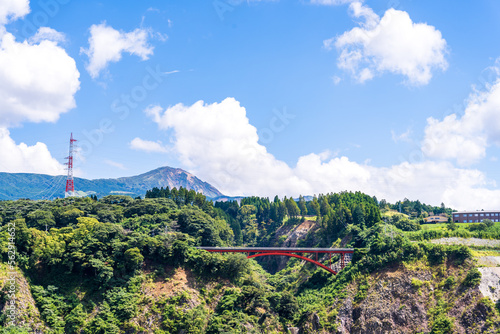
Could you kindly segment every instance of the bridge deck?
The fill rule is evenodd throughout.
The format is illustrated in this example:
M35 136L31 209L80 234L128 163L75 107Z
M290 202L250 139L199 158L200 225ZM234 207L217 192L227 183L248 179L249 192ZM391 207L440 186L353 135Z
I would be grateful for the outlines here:
M354 249L350 248L300 248L278 247L196 247L196 248L205 250L209 251L222 252L244 252L248 253L259 252L274 252L297 253L354 253Z
M349 263L355 250L351 248L298 248L276 247L195 247L210 252L233 253L237 252L242 253L247 253L247 258L253 258L263 256L286 256L299 258L303 260L308 261L334 274L338 272L332 267L331 262L332 254L340 254L340 269L345 268L346 262ZM329 266L324 265L318 261L318 254L328 254L329 260ZM310 253L315 254L315 260L294 253ZM249 255L254 252L256 254Z

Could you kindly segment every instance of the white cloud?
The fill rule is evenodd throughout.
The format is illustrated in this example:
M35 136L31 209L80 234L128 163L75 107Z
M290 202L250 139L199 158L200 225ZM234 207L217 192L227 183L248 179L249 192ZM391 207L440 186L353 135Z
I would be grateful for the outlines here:
M4 25L7 23L23 17L30 12L29 4L29 0L0 0L0 25Z
M412 133L411 129L409 127L404 133L398 134L393 130L391 130L391 137L394 142L397 143L401 141L406 142L410 142L412 141L410 137Z
M81 52L86 54L89 58L89 62L85 68L93 78L97 78L102 70L104 70L110 62L118 62L121 58L123 52L138 56L143 60L147 60L153 53L153 47L148 45L147 41L149 33L148 30L138 28L131 32L126 33L113 29L104 22L98 25L92 25L90 28L89 49L81 48Z
M126 170L127 169L122 163L116 162L112 160L106 159L105 161L104 159L104 163L113 167L115 167L122 170Z
M349 9L351 10L353 17L362 19L358 24L364 28L371 29L375 29L380 22L380 17L369 7L363 5L360 1L355 1L350 4Z
M29 146L24 143L16 144L14 140L10 137L10 132L5 128L0 128L0 171L5 172L19 173L23 172L28 173L39 173L53 175L58 175L65 174L65 167L52 157L47 147L44 143L38 142L33 146Z
M160 129L173 129L175 136L174 149L179 154L181 162L194 171L196 175L220 188L223 193L230 193L261 194L279 191L283 194L293 192L302 182L285 163L274 158L258 141L257 129L249 123L245 110L234 98L228 98L221 102L207 105L200 101L190 106L179 104L164 110L157 106L147 109L146 113L159 125Z
M423 85L428 83L432 77L433 70L437 69L446 70L448 64L445 58L447 47L446 41L443 39L440 31L425 23L414 23L406 12L393 9L387 10L381 19L372 9L357 1L350 4L349 8L353 17L361 19L358 26L338 37L325 40L323 44L326 49L331 49L334 44L339 51L338 67L348 71L361 83L371 79L376 75L388 72L405 76L409 85Z
M431 117L427 121L427 125L425 131L425 136L422 145L422 149L425 154L431 158L446 159L454 159L461 165L468 165L478 161L486 156L486 150L488 146L493 145L500 146L500 79L493 84L488 86L484 92L476 92L471 95L469 102L462 117L452 114L446 117L441 121Z
M249 123L245 109L234 98L228 98L219 103L206 104L201 100L190 106L178 104L165 110L158 106L151 107L145 111L158 125L161 130L172 130L174 140L173 147L183 165L202 179L212 184L228 195L293 196L350 190L355 191L359 190L393 202L406 197L437 205L442 202L458 209L465 209L489 206L494 207L499 201L500 190L488 190L494 184L488 181L485 175L477 170L455 168L450 162L425 161L417 163L403 162L395 166L380 168L351 161L345 156L337 157L325 152L318 154L314 153L299 157L296 166L292 167L270 154L264 146L258 143L257 129ZM481 190L493 197L488 198L484 196L474 197Z
M65 167L52 157L45 143L38 142L30 147L24 143L17 144L11 137L7 127L18 125L25 121L36 122L55 122L61 114L66 112L75 107L74 95L78 90L80 85L78 72L75 62L58 43L64 40L64 35L50 28L44 27L40 28L34 37L22 42L17 42L14 36L6 31L4 27L0 27L0 170L4 172L26 172L56 175L65 174ZM0 24L22 17L29 12L29 1L19 1L3 1L0 5Z
M162 142L157 142L145 140L137 137L130 142L130 147L135 150L139 150L148 152L165 153L168 151L161 143Z
M74 95L80 87L79 74L74 59L69 56L64 49L57 45L57 41L41 39L41 36L49 30L41 30L37 45L31 41L17 42L12 34L4 32L0 36L0 126L16 125L23 121L40 122L44 121L53 122L57 120L61 114L66 112L75 107ZM55 30L50 29L51 34L55 37Z
M47 27L40 27L36 34L29 39L30 43L37 43L41 42L45 40L54 42L59 43L65 42L65 35L51 28Z

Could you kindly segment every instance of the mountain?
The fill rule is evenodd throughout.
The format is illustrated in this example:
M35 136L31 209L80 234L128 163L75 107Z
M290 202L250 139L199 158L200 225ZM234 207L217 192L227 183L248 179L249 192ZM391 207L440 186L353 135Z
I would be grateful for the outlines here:
M200 192L210 198L223 197L222 193L210 184L199 179L195 176L179 168L166 167L162 167L140 175L128 177L123 177L115 179L98 179L90 180L82 178L74 178L75 190L79 196L94 194L100 197L112 194L124 194L134 196L144 196L146 192L154 187L164 187L177 188L182 187ZM59 197L64 197L66 176L61 175L55 176L27 173L10 173L0 172L0 200L13 200L21 198L40 199L51 199Z

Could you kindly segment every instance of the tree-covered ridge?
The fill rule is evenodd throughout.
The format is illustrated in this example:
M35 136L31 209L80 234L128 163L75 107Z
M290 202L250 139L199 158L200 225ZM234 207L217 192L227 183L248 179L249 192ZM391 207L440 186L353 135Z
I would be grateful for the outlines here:
M472 273L467 280L473 288L478 279L473 274L469 250L465 247L452 247L410 242L404 234L393 227L382 223L376 199L358 192L320 195L308 202L303 199L248 197L239 202L213 203L200 194L181 188L151 189L146 199L123 196L108 196L101 198L70 198L47 201L18 200L0 202L0 252L5 263L8 253L8 223L16 225L17 264L29 283L45 333L285 333L288 327L298 327L305 333L322 332L335 334L341 323L340 312L349 298L348 289L359 284L358 304L372 291L368 281L360 279L389 266L397 266L414 261L423 261L432 267L446 264L452 266L461 265ZM308 232L296 241L298 246L323 247L337 246L358 248L351 264L336 277L311 264L292 259L287 262L285 268L274 275L267 274L257 262L239 254L217 254L198 250L193 246L229 246L233 245L280 246L289 233L304 224L310 226ZM447 308L441 308L429 319L430 327L450 323ZM5 307L6 293L5 283L0 293L0 308ZM494 307L488 321L495 324L496 311ZM323 257L318 260L327 265L328 259ZM0 325L7 324L3 315Z
M107 196L98 201L90 198L70 198L51 201L34 201L24 200L0 202L0 219L2 226L0 233L0 243L3 261L7 261L8 225L15 225L17 254L16 259L18 265L31 281L33 294L42 317L54 333L79 333L82 327L89 333L117 333L129 319L135 315L138 307L141 283L144 278L141 269L149 264L153 266L189 266L200 277L234 280L247 270L246 259L238 255L226 257L216 254L208 254L190 247L197 245L215 246L232 244L233 234L225 222L215 216L212 204L204 198L193 205L182 203L176 204L172 199L136 199L126 196ZM97 304L100 311L90 322L86 321L90 313L94 312ZM81 298L73 289L81 290L85 297ZM5 324L5 317L0 320Z
M439 206L434 206L422 203L418 200L412 201L406 198L404 200L398 201L394 204L390 204L384 199L380 200L379 205L381 209L389 208L414 217L421 217L422 215L426 216L432 214L437 215L442 214L451 215L453 209L446 207L444 203Z
M220 215L228 220L234 232L236 244L253 245L271 245L273 236L282 225L295 224L305 220L306 216L314 216L318 228L314 231L317 237L311 238L304 246L330 247L338 238L347 235L347 227L350 226L349 231L354 229L355 233L375 225L381 221L380 213L376 199L360 192L342 192L340 193L322 194L307 203L301 195L298 201L285 197L281 200L276 196L271 202L269 198L249 197L242 199L240 205L236 201L222 202L215 202L215 208L221 211Z

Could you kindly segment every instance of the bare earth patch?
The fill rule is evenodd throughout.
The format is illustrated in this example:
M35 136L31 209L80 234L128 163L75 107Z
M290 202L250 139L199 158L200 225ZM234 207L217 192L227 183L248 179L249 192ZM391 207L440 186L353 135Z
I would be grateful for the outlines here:
M500 267L488 268L487 266L482 268L478 268L482 275L481 282L479 286L479 289L484 296L489 297L492 301L497 302L500 298Z
M500 256L484 256L482 257L478 257L478 264L487 267L495 267L500 266Z
M500 247L500 240L481 239L477 238L465 238L452 237L448 238L443 238L439 239L431 240L432 243L441 244L461 244L469 246L486 247L492 247L490 248Z
M157 299L159 297L169 297L177 295L182 292L187 291L191 293L196 296L198 295L198 291L194 289L195 280L191 272L187 271L182 268L176 268L174 274L167 278L163 279L159 279L149 283L147 283L144 290L145 294L153 297Z

